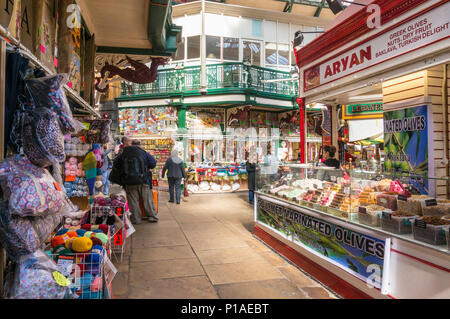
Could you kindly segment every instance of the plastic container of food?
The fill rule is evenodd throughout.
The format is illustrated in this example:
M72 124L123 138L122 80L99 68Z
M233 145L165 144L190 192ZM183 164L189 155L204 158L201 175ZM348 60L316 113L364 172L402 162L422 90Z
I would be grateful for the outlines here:
M380 215L381 217L381 212L374 213L368 214L370 213L363 213L359 212L358 215L358 219L360 223L370 226L376 227L380 227L381 225L381 220Z
M428 243L434 245L443 245L447 244L446 233L445 235L446 230L450 227L450 224L442 225L435 225L428 223L421 218L415 220L412 224L412 230L414 239L420 241Z
M450 252L450 228L448 228L444 231L446 232L447 248Z
M408 234L412 233L412 224L416 218L420 216L396 216L392 215L392 212L382 212L381 219L381 227L383 230L391 232L397 234Z

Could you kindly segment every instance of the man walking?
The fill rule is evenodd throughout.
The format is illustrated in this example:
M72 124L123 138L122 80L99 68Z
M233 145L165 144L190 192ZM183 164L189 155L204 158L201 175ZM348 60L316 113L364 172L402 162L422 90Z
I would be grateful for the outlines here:
M145 214L148 218L148 222L157 222L158 218L155 211L152 187L152 176L150 169L156 168L156 160L149 154L140 147L138 141L133 141L123 139L124 147L120 154L114 159L113 170L117 170L117 174L126 192L129 205L132 213L131 218L132 224L140 224L142 220L140 212L140 198L142 198ZM128 146L132 143L134 145Z

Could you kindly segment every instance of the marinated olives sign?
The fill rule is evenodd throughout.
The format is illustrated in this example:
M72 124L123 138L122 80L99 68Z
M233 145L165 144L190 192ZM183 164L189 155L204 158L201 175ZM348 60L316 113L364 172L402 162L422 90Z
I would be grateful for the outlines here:
M405 173L423 176L428 176L430 158L428 150L430 138L429 134L428 105L422 105L420 106L412 107L384 112L384 137L385 171L393 173ZM421 185L415 185L424 194L428 194L428 182L426 181Z
M328 260L334 264L363 280L375 287L381 288L382 276L385 251L385 240L373 237L342 225L338 222L333 222L310 215L302 211L290 208L281 204L259 196L257 198L257 221L267 226L280 232L297 244L310 250Z

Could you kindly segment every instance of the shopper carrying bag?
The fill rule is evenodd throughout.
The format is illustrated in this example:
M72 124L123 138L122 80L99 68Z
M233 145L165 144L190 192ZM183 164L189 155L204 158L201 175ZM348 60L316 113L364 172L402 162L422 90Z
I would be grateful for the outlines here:
M185 171L183 160L178 156L178 150L174 149L171 154L171 155L167 160L163 168L162 174L162 178L164 178L167 171L168 182L169 184L170 203L174 203L176 198L177 204L180 204L181 198L181 182L182 178L187 179L187 175Z

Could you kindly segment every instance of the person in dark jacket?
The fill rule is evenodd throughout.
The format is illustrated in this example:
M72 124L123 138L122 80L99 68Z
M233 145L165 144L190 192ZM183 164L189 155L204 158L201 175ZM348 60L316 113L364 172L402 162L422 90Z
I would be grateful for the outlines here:
M254 193L256 186L256 174L257 158L256 151L253 146L250 150L248 160L246 164L246 168L248 177L249 201L250 205L254 203Z
M180 205L181 197L181 182L182 178L187 179L186 170L185 172L184 164L182 159L178 157L178 150L172 150L171 156L167 160L163 168L162 174L162 178L164 178L167 171L168 182L169 184L170 203L174 203L174 199L176 199L176 203Z
M119 170L119 176L123 176L121 182L126 192L129 205L132 213L131 218L131 222L134 224L140 224L142 220L140 206L140 198L142 198L144 210L149 222L157 222L158 218L156 214L153 196L152 185L152 172L149 170L155 168L157 163L154 157L141 148L138 143L135 143L131 146L125 146L123 150L115 159L113 165L113 170ZM143 174L137 177L131 174L136 174L137 167L130 168L131 163L143 163ZM127 176L133 176L132 180L127 178ZM128 169L131 172L124 172Z

